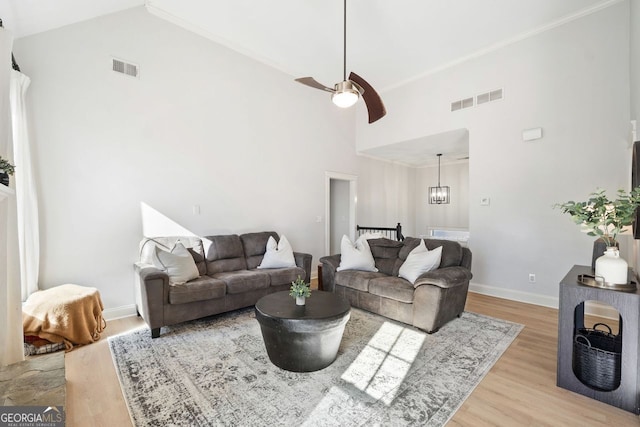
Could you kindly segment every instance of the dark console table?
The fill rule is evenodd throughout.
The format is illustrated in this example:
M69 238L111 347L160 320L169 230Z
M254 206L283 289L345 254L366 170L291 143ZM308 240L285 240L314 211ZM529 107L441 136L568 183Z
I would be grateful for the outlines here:
M582 285L577 282L578 274L593 274L591 267L575 265L560 283L559 300L557 375L557 386L564 388L637 414L640 413L640 374L638 368L640 349L640 289L633 292L624 292L598 288ZM622 340L621 363L621 379L619 387L611 391L600 391L584 384L575 376L572 365L574 336L577 330L584 327L584 301L600 301L613 307L620 313L620 332Z
M336 358L346 323L349 321L351 308L348 301L333 292L314 291L306 301L306 305L298 306L286 290L264 296L255 305L256 318L260 325L265 345L269 358L273 364L283 369L296 372L308 372L320 370L330 365Z

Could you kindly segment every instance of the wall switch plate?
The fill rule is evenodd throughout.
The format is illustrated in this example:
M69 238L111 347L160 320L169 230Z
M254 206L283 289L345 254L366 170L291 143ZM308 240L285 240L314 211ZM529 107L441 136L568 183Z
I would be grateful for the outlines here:
M200 213L200 205L193 205L193 214L195 215L199 215Z
M529 282L531 283L535 283L536 281L536 275L532 273L530 273L529 276Z
M322 221L322 216L316 216L316 223L321 223Z
M490 204L490 198L488 197L481 197L480 200L480 205L483 206L489 206Z

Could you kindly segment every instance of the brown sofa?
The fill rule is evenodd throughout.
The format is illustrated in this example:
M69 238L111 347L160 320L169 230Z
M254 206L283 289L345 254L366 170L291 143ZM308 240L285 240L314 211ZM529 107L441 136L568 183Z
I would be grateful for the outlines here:
M274 232L261 232L238 235L223 235L202 237L160 237L143 240L140 245L141 261L134 264L136 280L136 305L138 313L148 325L154 338L160 335L161 327L254 305L262 297L270 293L289 289L292 282L300 275L308 284L310 279L312 255L294 252L296 267L269 269L257 269L264 255L268 238L272 236L279 242L279 236ZM182 285L170 285L167 273L157 268L149 261L155 245L171 249L178 240L190 251L201 276ZM208 248L205 253L205 243Z
M469 285L472 255L470 250L453 241L430 239L424 239L426 247L430 250L443 246L440 268L421 274L414 284L398 276L400 268L410 252L419 245L420 239L408 237L403 242L382 238L368 240L378 273L354 270L336 271L340 264L340 254L321 258L322 268L322 280L324 290L336 292L349 300L352 305L419 328L429 333L435 332L447 322L461 315L464 310Z

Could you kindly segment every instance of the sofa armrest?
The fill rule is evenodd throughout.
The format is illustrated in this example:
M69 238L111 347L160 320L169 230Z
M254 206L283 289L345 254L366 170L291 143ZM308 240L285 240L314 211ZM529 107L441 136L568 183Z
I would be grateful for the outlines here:
M472 276L471 272L466 268L458 266L441 268L424 273L418 277L413 286L417 288L422 285L434 285L443 288L449 288L468 283Z
M304 269L306 273L305 279L305 283L310 283L312 256L313 255L305 253L293 252L294 256L295 262L297 266Z
M152 330L164 326L164 305L168 304L169 284L169 278L166 272L159 269L152 265L138 262L134 264L134 269L136 273L136 294L137 310Z
M337 254L320 258L320 262L322 263L322 277L323 289L330 292L334 292L335 282L335 275L338 267L339 267L341 259L341 255Z

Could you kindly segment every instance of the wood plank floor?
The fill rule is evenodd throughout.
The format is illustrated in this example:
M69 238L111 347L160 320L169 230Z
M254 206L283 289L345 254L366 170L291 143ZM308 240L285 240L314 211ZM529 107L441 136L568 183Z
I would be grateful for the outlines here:
M581 426L640 426L640 418L631 413L556 387L557 310L553 309L470 293L466 310L524 324L524 329L450 421L447 426ZM97 343L77 349L66 354L67 398L66 406L67 426L130 426L131 422L112 361L106 338L142 326L143 321L135 316L109 322L102 339ZM592 323L598 319L587 319Z

